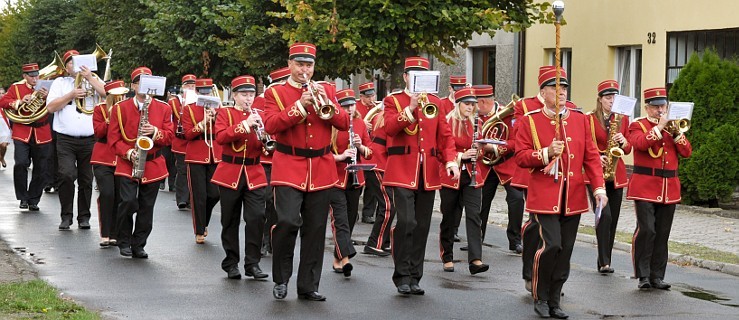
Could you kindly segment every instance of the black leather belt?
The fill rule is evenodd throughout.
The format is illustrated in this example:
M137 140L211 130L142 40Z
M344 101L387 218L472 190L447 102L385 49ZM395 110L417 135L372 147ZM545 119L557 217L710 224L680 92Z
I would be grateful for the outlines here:
M671 178L677 176L677 170L667 170L655 168L646 167L638 166L633 166L633 173L645 175L657 176L667 178Z
M221 158L222 161L228 163L235 164L252 165L259 164L260 162L260 157L253 158L235 157L234 157L230 155L223 154Z
M330 153L331 146L329 145L320 149L314 150L316 149L308 149L296 148L285 144L277 143L276 148L277 151L285 154L303 157L309 158L320 157L329 153Z
M57 132L57 135L63 137L71 139L77 139L81 140L86 139L91 139L95 137L93 135L87 136L73 136L64 134Z
M151 153L147 153L146 161L150 161L155 159L161 156L161 150L159 150L152 154Z
M380 138L375 137L371 139L372 142L385 146L386 146L386 140L381 138Z
M411 152L411 147L409 146L396 146L394 147L388 147L387 150L388 155L401 155L410 154ZM430 152L431 157L432 156L436 156L437 154L436 149L432 148Z
M46 119L42 121L38 121L30 124L28 126L35 128L38 128L47 125L49 123L48 119Z

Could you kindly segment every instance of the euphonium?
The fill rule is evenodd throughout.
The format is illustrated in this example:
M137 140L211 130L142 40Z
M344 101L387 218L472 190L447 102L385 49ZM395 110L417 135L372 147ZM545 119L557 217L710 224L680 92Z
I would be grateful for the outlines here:
M617 165L619 158L624 155L624 151L620 147L618 143L613 138L620 130L621 115L615 115L613 120L610 121L609 126L608 144L606 150L607 150L606 159L606 165L604 169L604 181L613 181L615 178L615 173Z
M513 94L511 101L505 106L501 108L489 119L483 124L481 132L483 139L488 139L500 141L504 141L509 139L510 129L506 123L503 120L514 113L514 107L516 102L520 99L517 95ZM496 152L483 152L482 161L486 165L490 166L494 165L503 160L502 156ZM496 148L499 146L495 145L492 147Z
M139 123L137 137L135 141L135 147L136 157L132 161L132 178L139 179L143 178L148 151L152 149L154 145L153 139L143 134L142 130L144 125L148 123L148 119L149 107L152 100L152 95L148 95L144 103L140 116L140 121Z
M332 118L336 112L335 106L327 102L324 98L320 93L316 87L316 83L308 80L307 74L304 73L303 76L306 82L303 84L303 88L309 90L311 94L313 102L314 109L317 115L323 120L327 120Z
M439 110L438 106L429 102L428 98L427 93L419 93L418 100L418 105L421 109L422 114L428 119L432 119L438 116L438 110Z
M75 78L74 87L82 89L86 91L86 96L83 98L74 98L75 104L79 112L90 115L94 111L93 107L102 101L92 85L78 72ZM92 54L96 56L96 61L105 60L110 61L110 57L100 46L96 44L96 49ZM97 75L93 73L93 77L100 79ZM89 98L92 103L87 103Z
M45 97L41 96L38 91L34 91L31 95L30 102L22 103L15 109L8 109L6 112L7 117L14 123L29 124L34 122L44 117L47 113ZM64 64L56 51L54 60L47 66L39 70L39 80L50 80L62 75L63 75L65 71Z

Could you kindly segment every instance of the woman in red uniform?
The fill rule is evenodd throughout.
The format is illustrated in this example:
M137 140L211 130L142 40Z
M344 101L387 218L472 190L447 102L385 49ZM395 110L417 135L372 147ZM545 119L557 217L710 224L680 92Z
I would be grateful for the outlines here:
M120 202L119 189L119 178L114 176L117 162L115 151L108 143L107 138L112 106L121 101L129 90L125 87L125 83L121 80L106 83L105 88L107 94L106 101L97 105L93 112L93 124L96 141L92 153L90 162L93 166L93 171L99 192L98 201L98 218L100 226L100 248L106 248L117 243L117 229L116 225L118 206Z
M481 190L483 179L475 162L479 156L477 147L472 148L476 128L479 132L480 127L474 125L474 121L480 121L475 117L477 100L473 88L465 88L454 92L456 107L445 116L454 138L457 155L456 160L461 168L460 180L454 180L446 174L440 174L442 188L440 192L441 200L440 208L443 216L440 226L440 253L444 271L454 272L453 250L455 223L461 216L463 210L465 210L468 245L468 258L470 274L475 274L487 271L490 267L481 261L482 250L481 225L480 211L482 195Z
M211 182L217 185L220 192L222 233L221 239L227 257L222 261L222 267L230 279L241 279L238 266L240 253L239 236L239 228L243 204L243 218L245 222L245 255L244 259L245 275L257 279L262 279L268 277L260 268L262 232L265 219L264 191L267 184L266 176L259 157L263 154L263 146L258 134L264 134L259 110L251 108L256 92L255 82L253 76L241 76L232 80L231 86L235 103L234 108L223 108L218 111L215 127L216 141L223 148L222 160L217 166Z
M621 157L615 157L609 156L610 148L609 143L617 145L624 155L631 153L632 147L626 140L629 124L628 116L617 115L611 112L615 95L619 93L619 83L614 80L605 80L598 85L598 96L595 110L588 115L591 136L597 147L601 157L601 163L603 167L606 193L610 203L602 208L601 215L596 225L597 244L598 249L597 268L600 273L613 273L615 269L611 267L611 256L623 195L623 188L627 186L628 182L625 165ZM592 206L595 208L595 201L590 187L588 187ZM608 172L610 168L616 168L612 172ZM609 159L615 163L609 164ZM613 127L615 132L611 133Z

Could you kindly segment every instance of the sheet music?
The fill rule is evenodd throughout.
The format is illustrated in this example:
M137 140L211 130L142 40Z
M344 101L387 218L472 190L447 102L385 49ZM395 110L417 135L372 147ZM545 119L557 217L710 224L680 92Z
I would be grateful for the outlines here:
M611 112L623 115L626 115L630 117L633 115L635 105L638 99L630 97L616 94L614 98L613 104L611 110Z
M196 105L198 106L202 106L208 108L215 108L221 105L221 100L217 97L201 95L198 95L197 98Z
M50 87L53 82L53 80L38 80L35 87L34 86L34 90L41 90L41 88L45 88L48 92L50 88Z
M198 102L197 101L198 96L195 90L191 90L189 89L183 91L184 101L184 105L188 105L194 103Z
M439 89L440 71L409 71L409 89L411 93L438 93Z
M694 103L690 102L670 102L669 105L667 118L670 120L687 119L691 119L694 106Z
M84 55L78 55L72 57L74 66L74 72L81 72L80 66L86 66L89 70L94 71L98 71L97 65L97 61L94 54L86 54Z
M165 94L166 82L166 77L157 76L149 75L141 75L139 82L139 88L138 93L143 94L151 94L156 96L160 96Z
M602 207L599 203L594 213L595 215L595 226L597 227L599 223L600 217L601 219L601 214L603 206Z

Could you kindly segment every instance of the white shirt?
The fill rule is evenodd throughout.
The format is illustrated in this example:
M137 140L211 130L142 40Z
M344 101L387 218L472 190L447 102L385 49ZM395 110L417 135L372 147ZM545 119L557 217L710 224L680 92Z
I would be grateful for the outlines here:
M76 137L85 137L92 136L94 133L92 114L89 115L78 112L73 99L70 103L54 113L53 130L58 133ZM61 77L54 80L49 90L47 98L47 103L61 97L75 89L73 77Z

